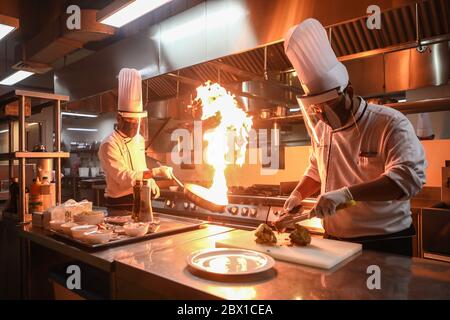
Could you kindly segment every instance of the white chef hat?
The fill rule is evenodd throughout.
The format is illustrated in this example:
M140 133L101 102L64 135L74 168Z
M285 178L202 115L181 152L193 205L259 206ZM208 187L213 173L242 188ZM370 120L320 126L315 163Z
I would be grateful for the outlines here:
M118 103L118 112L122 117L137 118L146 117L148 112L143 111L142 94L142 80L139 71L134 69L122 68L119 74Z
M299 79L306 95L316 95L339 87L341 92L345 89L349 81L349 76L346 68L337 58L326 35L326 31L319 21L311 18L304 21L300 24L289 29L286 35L284 44L285 52L297 73Z

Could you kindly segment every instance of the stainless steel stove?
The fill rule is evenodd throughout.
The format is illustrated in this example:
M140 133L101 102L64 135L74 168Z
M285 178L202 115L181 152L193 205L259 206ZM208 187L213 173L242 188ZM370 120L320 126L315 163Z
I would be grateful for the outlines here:
M274 188L271 192L267 186L262 192L260 186L253 186L249 188L230 188L231 192L228 196L229 200L229 204L223 212L213 212L197 206L187 200L182 192L177 192L161 190L161 196L158 200L153 200L152 204L155 211L174 215L190 217L222 224L229 226L237 226L245 228L252 228L256 227L260 224L270 222L277 220L287 197L275 195ZM303 202L304 208L311 208L316 201L312 199L308 199Z

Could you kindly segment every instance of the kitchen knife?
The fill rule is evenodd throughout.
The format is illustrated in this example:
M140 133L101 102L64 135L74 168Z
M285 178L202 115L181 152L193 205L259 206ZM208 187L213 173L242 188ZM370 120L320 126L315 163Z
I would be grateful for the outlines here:
M277 221L273 224L277 231L282 232L289 226L297 222L310 219L316 216L313 210L304 211L302 205L295 207L289 212L284 212ZM352 200L344 204L339 205L336 209L336 211L351 207L356 205L356 201Z

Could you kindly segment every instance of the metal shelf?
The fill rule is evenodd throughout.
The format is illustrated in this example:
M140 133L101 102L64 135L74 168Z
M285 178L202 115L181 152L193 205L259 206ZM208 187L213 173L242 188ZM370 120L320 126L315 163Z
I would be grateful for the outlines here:
M67 152L21 152L17 152L0 154L0 160L11 160L24 158L27 159L48 159L55 158L53 159L62 158L69 158L70 154Z

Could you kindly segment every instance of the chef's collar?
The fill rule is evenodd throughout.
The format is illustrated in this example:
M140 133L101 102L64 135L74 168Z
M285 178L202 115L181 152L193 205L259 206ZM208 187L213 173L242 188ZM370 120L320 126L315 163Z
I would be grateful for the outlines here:
M359 122L363 115L367 107L367 102L361 97L359 97L357 98L361 100L360 104L357 109L353 116L350 117L350 120L348 124L340 128L336 129L332 131L333 133L336 132L343 131L350 128L354 126Z
M115 129L115 131L124 142L127 142L131 140L131 138L125 135L117 129Z

